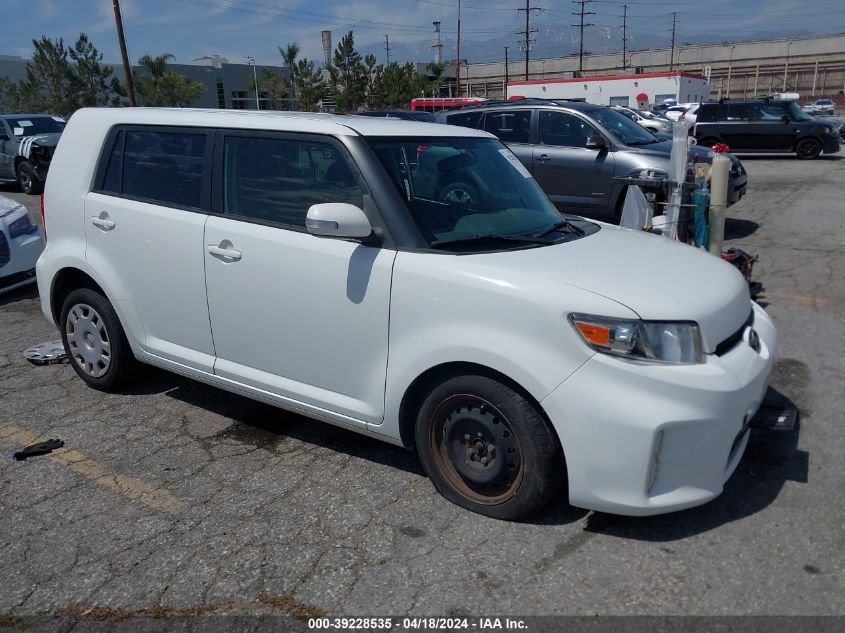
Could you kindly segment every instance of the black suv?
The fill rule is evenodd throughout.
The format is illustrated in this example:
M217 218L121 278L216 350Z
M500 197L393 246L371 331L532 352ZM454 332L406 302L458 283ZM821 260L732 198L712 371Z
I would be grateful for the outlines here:
M642 177L644 173L658 181L664 181L668 176L672 142L670 136L653 134L613 108L577 101L534 99L523 99L505 102L487 102L482 106L445 111L437 114L437 122L487 130L502 140L520 160L556 206L560 209L586 215L620 217L626 189L625 179ZM747 175L739 160L728 154L732 162L728 195L729 206L739 200L746 193ZM665 187L659 186L646 192L654 194L659 202L665 200ZM709 161L708 152L704 147L695 152L701 161Z
M845 131L838 121L817 119L807 114L793 101L759 100L731 101L701 103L692 133L700 145L709 146L719 142L725 143L735 152L795 152L800 159L815 159L822 153L834 153L840 150L841 136Z

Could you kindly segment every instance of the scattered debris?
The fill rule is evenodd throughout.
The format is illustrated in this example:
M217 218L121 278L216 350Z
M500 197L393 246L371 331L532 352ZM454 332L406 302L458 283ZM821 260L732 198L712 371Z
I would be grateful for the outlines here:
M24 351L24 357L30 362L37 365L59 364L67 361L67 357L65 349L61 340L42 343L31 347Z
M38 456L48 454L54 450L64 446L64 442L57 439L49 439L46 441L33 444L13 453L13 458L17 461L22 461L30 457Z

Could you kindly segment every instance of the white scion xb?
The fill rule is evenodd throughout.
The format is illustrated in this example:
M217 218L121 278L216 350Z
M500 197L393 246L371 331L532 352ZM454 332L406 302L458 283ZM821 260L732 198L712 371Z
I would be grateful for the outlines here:
M135 362L147 363L296 412L416 450L435 487L452 502L489 516L512 519L539 509L565 485L572 505L615 513L644 516L699 505L718 495L744 453L749 423L766 391L777 336L771 320L750 298L745 281L733 267L705 253L668 240L558 213L520 162L503 144L485 132L445 125L334 115L149 109L83 109L72 116L53 159L44 197L47 246L36 267L43 313L58 326L75 370L90 387L109 391L129 376Z

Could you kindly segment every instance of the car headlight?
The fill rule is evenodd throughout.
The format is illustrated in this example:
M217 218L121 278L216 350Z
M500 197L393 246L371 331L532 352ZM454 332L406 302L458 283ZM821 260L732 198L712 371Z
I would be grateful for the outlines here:
M32 233L37 230L37 226L33 223L28 215L25 215L9 224L9 233L11 240L30 233Z
M704 362L699 327L695 322L662 322L635 320L629 320L582 314L571 314L569 318L570 322L586 344L598 352L630 359L651 362L673 364L694 364Z

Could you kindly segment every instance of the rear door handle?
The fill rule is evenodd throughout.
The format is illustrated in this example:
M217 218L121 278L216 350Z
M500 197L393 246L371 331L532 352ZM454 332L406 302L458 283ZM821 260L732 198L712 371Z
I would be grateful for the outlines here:
M541 162L547 162L551 160L551 156L547 154L541 154L537 156L537 160Z
M208 244L208 250L209 254L222 260L233 262L239 261L242 257L242 252L223 246L224 242L220 245ZM228 245L231 246L230 242Z
M116 225L114 221L110 220L105 212L104 212L97 216L93 216L91 220L93 225L99 228L104 231L109 231L115 228Z

